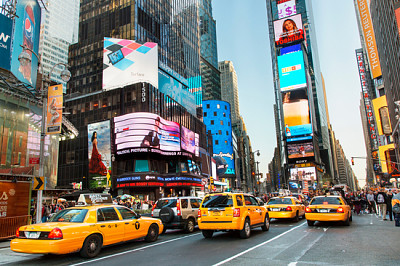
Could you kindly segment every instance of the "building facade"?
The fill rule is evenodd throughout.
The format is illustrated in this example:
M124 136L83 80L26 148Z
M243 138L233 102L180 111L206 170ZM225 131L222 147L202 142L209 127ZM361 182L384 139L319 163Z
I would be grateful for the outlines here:
M222 61L218 63L219 70L221 73L221 97L223 101L229 102L231 106L231 110L232 120L235 125L240 119L239 101L238 88L238 82L236 72L233 65L233 61Z

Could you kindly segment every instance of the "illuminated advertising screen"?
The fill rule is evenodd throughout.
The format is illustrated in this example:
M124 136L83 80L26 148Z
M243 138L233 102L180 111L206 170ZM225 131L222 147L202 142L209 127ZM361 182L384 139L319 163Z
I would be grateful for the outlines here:
M372 101L374 109L374 112L378 130L379 135L391 135L392 131L387 103L386 95L378 98L373 99Z
M293 16L274 21L275 42L276 46L282 46L290 44L296 42L300 42L304 40L304 36L302 20L301 13Z
M294 52L279 56L278 57L278 63L279 79L280 87L281 91L286 91L296 89L303 88L307 86L305 70L303 54L302 50L297 52Z
M299 159L303 158L312 157L314 156L314 152L313 143L311 142L307 142L303 143L295 143L287 144L288 156L289 159Z
M61 133L62 121L63 94L63 88L62 83L58 85L50 86L48 89L48 104L47 108L46 127L46 134L57 134Z
M283 109L285 129L285 134L287 138L290 138L303 135L307 135L312 133L312 129L310 117L310 111L307 93L305 89L299 89L301 90L296 90L282 93Z
M16 6L16 11L14 33L12 47L11 72L21 81L30 85L34 88L36 88L36 84L38 63L38 59L30 50L25 51L30 55L32 60L24 65L20 64L18 57L23 50L21 44L32 50L37 54L39 49L39 41L41 18L41 9L37 0L18 0Z
M303 167L301 168L291 168L290 171L290 180L294 180L303 181L301 180L311 181L316 180L316 171L315 167Z
M110 38L104 38L103 61L103 90L110 90L123 87L129 85L144 82L149 83L158 89L158 47L157 43L148 42L143 44L130 40Z
M395 14L397 26L398 28L399 36L400 38L400 7L399 7L395 9Z
M289 46L285 47L282 47L280 50L280 55L283 55L294 52L301 51L301 44L297 44Z
M277 1L278 15L279 19L280 19L291 16L296 14L296 0L280 0L282 1Z
M0 64L0 68L3 68L7 70L10 70L11 64L11 52L12 30L12 20L4 15L0 13L0 59L1 57Z
M181 146L182 150L184 150L194 154L196 150L195 141L195 133L192 131L182 126L181 129Z
M88 147L89 169L89 187L90 189L106 187L107 175L111 169L111 153L110 130L110 121L108 120L103 122L93 123L88 125Z

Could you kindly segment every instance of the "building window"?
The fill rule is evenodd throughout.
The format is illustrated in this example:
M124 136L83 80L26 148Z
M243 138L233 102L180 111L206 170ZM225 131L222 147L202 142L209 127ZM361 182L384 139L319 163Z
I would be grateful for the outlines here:
M217 116L217 112L214 112L214 116Z
M230 122L228 122L228 126L230 126Z
M220 129L218 132L219 135L222 135L222 131Z
M227 110L227 106L225 106L225 110Z
M149 172L149 165L148 160L135 160L135 168L134 172Z
M217 140L215 140L215 145L218 145L219 143L219 141Z
M214 120L209 121L211 122L211 125L214 125Z
M207 112L204 112L204 117L207 117Z
M217 104L217 109L220 109L220 104Z
M208 110L210 108L210 104L208 104L206 106Z
M229 134L229 132L227 130L226 133L227 137Z
M223 113L223 117L226 117L226 113Z
M220 124L223 125L223 121L221 119Z

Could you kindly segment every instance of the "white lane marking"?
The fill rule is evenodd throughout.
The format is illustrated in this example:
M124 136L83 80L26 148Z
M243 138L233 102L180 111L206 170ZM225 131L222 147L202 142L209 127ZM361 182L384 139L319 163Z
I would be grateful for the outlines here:
M303 250L302 251L299 256L295 258L295 261L298 262L306 253L306 252L312 248L324 235L324 234L320 234L316 239L306 245L306 248ZM327 227L325 231L325 228L324 227L324 233L325 233L327 229L330 229L328 228Z
M323 229L325 233L328 229L329 228L323 228Z
M233 256L218 263L213 265L214 266L216 266L221 265L230 261L251 251L257 248L275 240L292 231L306 224L305 223L305 222L300 225L292 228L291 229L272 238L255 246Z
M373 215L372 213L370 217L371 217L370 225L371 224L372 226L373 222L372 219L373 221L372 217L373 219Z
M292 262L287 265L289 266L296 266L297 264L297 262Z
M74 264L72 264L72 266L81 265L98 261L121 255L138 251L146 249L152 247L164 244L175 241L190 237L195 236L200 234L202 233L195 233L197 234L193 234L186 236L165 241L139 248L131 250L118 253L106 256L100 258L82 262Z

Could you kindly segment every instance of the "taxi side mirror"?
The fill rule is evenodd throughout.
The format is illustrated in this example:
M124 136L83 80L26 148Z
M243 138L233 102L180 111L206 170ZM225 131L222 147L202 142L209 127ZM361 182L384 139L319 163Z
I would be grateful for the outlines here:
M135 218L138 219L142 216L140 214L136 214Z

